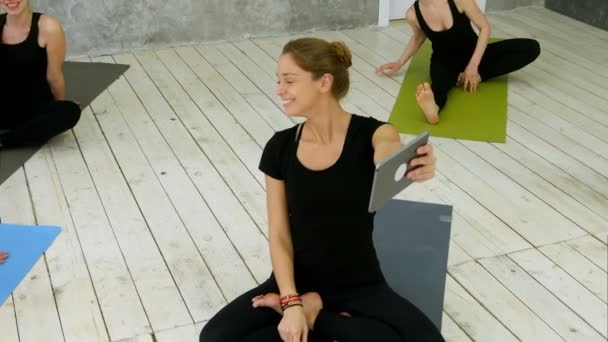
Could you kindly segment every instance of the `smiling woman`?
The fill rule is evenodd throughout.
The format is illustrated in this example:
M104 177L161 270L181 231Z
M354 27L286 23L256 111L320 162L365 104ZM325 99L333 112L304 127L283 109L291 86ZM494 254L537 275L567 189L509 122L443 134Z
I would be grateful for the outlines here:
M7 13L0 15L0 70L2 77L0 84L0 102L2 114L0 121L0 148L42 144L52 137L74 127L80 117L80 108L76 103L64 101L65 91L65 84L62 67L66 52L65 36L61 25L55 18L32 11L27 0L0 0L0 6Z
M349 68L352 64L350 50L342 42L329 42L314 38L303 38L286 43L278 62L278 81L277 94L282 100L286 115L306 117L304 123L276 133L265 146L259 167L266 175L270 252L273 272L267 281L231 302L207 323L200 336L202 342L231 341L444 341L431 321L412 304L395 293L387 284L381 271L372 238L374 214L367 212L375 165L402 147L398 133L390 124L345 111L339 102L349 90ZM417 152L426 156L414 159L412 165L422 166L406 175L414 181L424 181L434 177L435 159L431 145L424 145Z

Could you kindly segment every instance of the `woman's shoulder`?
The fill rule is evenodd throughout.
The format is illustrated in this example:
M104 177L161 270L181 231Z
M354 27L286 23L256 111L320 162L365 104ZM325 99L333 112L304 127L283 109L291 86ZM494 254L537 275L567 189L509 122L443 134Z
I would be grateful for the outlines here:
M266 148L278 148L282 149L285 146L291 141L295 141L297 129L301 125L297 124L291 127L277 131L271 136L266 145Z
M63 33L63 29L60 21L56 18L52 16L43 13L39 13L40 17L38 23L38 27L40 32L45 35L54 35Z
M390 125L388 122L381 120L375 118L371 116L364 116L356 114L353 114L353 128L356 134L355 135L366 140L371 139L376 131L381 127L385 125Z

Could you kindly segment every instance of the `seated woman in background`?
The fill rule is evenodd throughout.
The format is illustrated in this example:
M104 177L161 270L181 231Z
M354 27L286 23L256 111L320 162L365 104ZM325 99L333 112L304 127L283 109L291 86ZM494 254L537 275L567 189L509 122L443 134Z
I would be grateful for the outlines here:
M487 18L478 6L475 0L418 0L406 11L406 19L412 30L412 35L405 50L399 60L379 66L376 71L391 76L401 68L415 53L427 38L431 41L433 51L430 63L430 74L431 84L426 82L418 85L416 95L417 103L425 115L428 122L434 124L439 123L439 113L446 103L449 90L456 85L464 85L465 91L475 92L479 83L521 69L535 60L540 55L540 45L536 40L519 38L505 40L488 44L490 33L490 26ZM479 30L479 37L472 28L471 20Z
M0 72L1 76L0 89L0 148L42 144L52 137L74 127L80 118L80 107L74 102L64 101L65 87L62 67L66 52L65 36L61 25L55 18L32 11L27 0L0 0L1 8L7 13L0 15Z
M273 272L268 280L229 303L206 324L200 335L200 342L257 341L384 341L443 341L441 334L429 319L411 303L394 292L386 282L381 271L372 238L374 214L367 211L374 174L375 165L402 147L399 134L393 126L373 118L349 113L342 108L340 101L348 92L351 55L345 44L304 37L285 44L278 63L278 93L288 116L306 117L304 123L276 133L266 144L259 167L266 175L270 254ZM435 159L432 147L425 144L417 152L423 156L413 159L412 164L422 166L406 174L413 181L424 181L434 177Z

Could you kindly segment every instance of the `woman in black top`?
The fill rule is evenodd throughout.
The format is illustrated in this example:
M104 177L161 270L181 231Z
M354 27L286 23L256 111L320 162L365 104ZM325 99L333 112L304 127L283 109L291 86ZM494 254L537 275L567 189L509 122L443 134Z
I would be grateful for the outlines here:
M478 6L475 0L418 0L406 11L406 19L414 32L405 50L399 60L379 66L376 71L391 76L396 72L408 61L427 38L431 41L433 53L431 59L430 72L431 84L426 82L417 86L416 99L428 122L434 124L439 123L439 113L445 104L449 90L456 85L464 85L465 91L475 92L479 83L521 69L536 59L540 53L540 46L537 40L518 38L488 44L490 28L487 18ZM479 30L479 37L472 28L471 20Z
M348 67L352 64L350 52L344 44L311 38L290 41L284 48L278 64L278 94L282 100L285 112L290 116L302 116L307 119L303 124L275 133L264 149L259 167L266 175L270 251L273 270L271 277L261 285L232 301L207 323L201 333L200 342L247 341L443 341L439 331L421 311L392 291L383 278L373 244L373 215L367 211L375 165L402 146L398 132L390 125L372 118L349 113L341 107L339 100L345 96L349 87ZM413 164L422 166L406 175L417 182L432 178L435 170L435 159L431 145L425 145L417 152L427 155L413 160Z
M65 89L62 67L66 51L65 37L61 25L55 18L31 11L27 0L0 0L1 8L7 13L0 15L0 72L2 76L0 84L0 148L42 144L52 137L75 126L80 117L80 107L72 102L64 101Z

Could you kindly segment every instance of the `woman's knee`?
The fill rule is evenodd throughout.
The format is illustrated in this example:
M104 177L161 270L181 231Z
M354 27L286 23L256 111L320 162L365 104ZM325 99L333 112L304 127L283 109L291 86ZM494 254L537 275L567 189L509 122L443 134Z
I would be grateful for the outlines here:
M70 101L61 101L57 104L61 105L59 110L61 113L63 121L65 124L65 130L73 128L77 124L80 119L81 115L81 109L79 105L74 102Z
M528 46L526 50L528 51L531 59L531 61L533 61L537 59L541 52L541 48L540 44L537 40L533 39L527 39L526 41Z
M214 342L229 341L230 337L228 334L228 329L216 325L212 322L208 322L201 331L199 335L199 342Z

